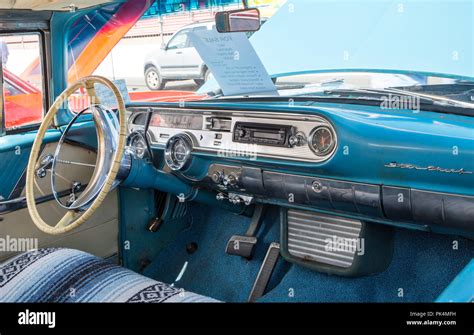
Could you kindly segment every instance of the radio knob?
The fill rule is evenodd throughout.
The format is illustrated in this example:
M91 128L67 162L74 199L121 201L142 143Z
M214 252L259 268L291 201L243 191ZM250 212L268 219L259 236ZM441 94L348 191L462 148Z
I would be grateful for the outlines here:
M294 146L299 144L299 141L297 136L292 136L289 138L289 142L290 146Z
M246 132L244 129L238 129L237 132L237 134L240 138L245 136Z
M290 146L300 146L306 144L306 138L304 134L305 133L299 132L295 135L293 135L289 137L288 142Z

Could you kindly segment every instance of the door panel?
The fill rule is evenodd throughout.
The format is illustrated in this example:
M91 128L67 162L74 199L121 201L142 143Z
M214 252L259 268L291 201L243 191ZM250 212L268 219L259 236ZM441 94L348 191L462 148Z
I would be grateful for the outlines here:
M0 236L5 239L20 238L37 239L38 247L65 247L78 249L92 253L100 257L106 257L111 256L117 252L118 229L118 201L117 192L115 191L109 195L96 213L83 225L69 233L57 236L42 233L33 223L26 208L0 215ZM72 165L58 166L57 191L70 190L72 182L79 182L83 185L87 184L93 171ZM94 164L96 157L96 152L77 145L65 144L61 151L65 153L60 157L64 160L77 161ZM58 205L54 199L38 205L39 213L47 223L57 222L66 212ZM50 170L44 178L36 178L35 190L37 196L48 196L52 194ZM15 176L16 192L21 197L25 195L22 174L26 165L22 164L22 169L15 168L13 165L9 165L10 175ZM56 143L45 144L40 157L54 153L56 147ZM18 252L10 248L0 253L0 261L7 259ZM20 173L12 173L17 169Z
M3 220L0 224L0 236L5 239L20 238L26 239L38 238L38 248L49 247L64 247L82 250L93 254L100 257L108 257L117 253L118 226L117 195L117 191L112 191L105 200L98 211L85 224L70 232L62 235L49 235L40 231L32 222L27 208L1 216ZM44 220L51 222L57 221L60 216L55 201L52 201L39 205L38 209ZM13 250L7 250L0 253L0 262L5 260L19 253Z

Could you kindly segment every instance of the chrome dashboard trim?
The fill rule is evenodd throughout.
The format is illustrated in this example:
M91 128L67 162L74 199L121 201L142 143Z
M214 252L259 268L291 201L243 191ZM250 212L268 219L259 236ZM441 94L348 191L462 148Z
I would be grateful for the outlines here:
M200 113L203 118L202 130L191 130L175 128L162 128L150 125L149 130L152 145L164 148L166 144L167 139L184 131L192 133L196 141L194 148L195 153L213 153L219 155L225 154L225 158L238 159L242 158L241 151L252 160L261 157L282 160L315 163L321 163L331 159L338 147L338 139L336 129L328 119L318 115L295 114L291 113L271 113L264 111L215 110L205 109L154 107L151 113L167 112L183 114L188 113ZM335 141L334 147L327 155L318 156L314 153L309 145L289 147L277 147L253 144L252 145L233 142L233 131L215 131L206 129L205 119L210 116L217 117L232 117L232 130L237 122L275 123L287 125L289 120L300 131L304 132L308 138L315 128L325 126L332 130ZM138 113L149 112L150 107L134 107L128 109L132 112L129 117L134 119ZM143 129L143 125L139 125L130 123L129 131ZM216 134L221 135L219 139L214 138ZM239 153L233 156L233 150Z

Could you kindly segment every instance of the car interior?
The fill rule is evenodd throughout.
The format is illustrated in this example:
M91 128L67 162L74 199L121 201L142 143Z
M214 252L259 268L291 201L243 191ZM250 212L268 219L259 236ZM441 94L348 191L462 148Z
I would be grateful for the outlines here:
M366 54L362 50L338 68L327 42L304 52L290 52L290 44L272 48L267 45L288 38L303 48L315 47L319 39L306 28L300 37L291 29L311 24L297 15L307 15L318 2L279 2L268 15L268 7L232 1L211 10L192 0L184 10L172 1L131 0L125 1L106 0L0 1L0 46L2 50L0 136L0 302L259 302L472 302L474 298L474 104L474 72L463 73L463 58L446 70L421 71L437 62L406 63L414 68L406 72L389 68L378 77L398 81L388 89L357 89L350 83L374 80L368 65L353 65ZM192 38L196 74L160 75L160 65L146 66L148 47L156 63L173 34L201 22L213 28L196 31ZM211 36L228 47L226 38L257 51L228 56L214 54L215 62L207 60L212 50L197 43L200 36L209 43ZM228 94L231 86L221 85L232 72L241 71L241 87L274 87L271 93ZM419 108L384 108L382 100L387 94L416 99ZM263 64L271 75L247 84L248 69L230 64L251 61L256 70ZM313 69L324 68L322 72L278 70L289 63L306 64L314 54ZM441 43L428 42L422 48L415 37L407 37L405 45L418 55ZM191 67L175 51L167 65L176 71L181 62L185 69ZM459 26L440 25L426 19L425 29L458 31ZM381 56L390 52L373 53L373 69L383 69ZM312 11L323 23L329 6ZM311 51L327 49L327 64ZM317 94L304 80L317 77ZM349 4L347 9L336 9L342 16L355 11ZM348 39L363 28L340 34ZM285 17L291 24L284 28L277 22ZM393 68L406 58L391 58ZM432 7L420 5L427 17ZM324 43L340 35L322 37ZM125 73L137 68L137 77ZM151 27L161 27L160 34L152 31ZM152 8L161 11L159 21ZM411 81L403 89L400 80ZM222 64L231 69L223 75Z

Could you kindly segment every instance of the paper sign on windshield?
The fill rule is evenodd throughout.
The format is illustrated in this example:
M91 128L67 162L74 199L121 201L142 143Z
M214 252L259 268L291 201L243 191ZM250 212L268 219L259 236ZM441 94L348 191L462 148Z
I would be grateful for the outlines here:
M224 95L278 95L277 90L262 63L245 34L246 33L219 33L215 30L204 30L190 33L189 38L206 65L210 70L221 88Z

